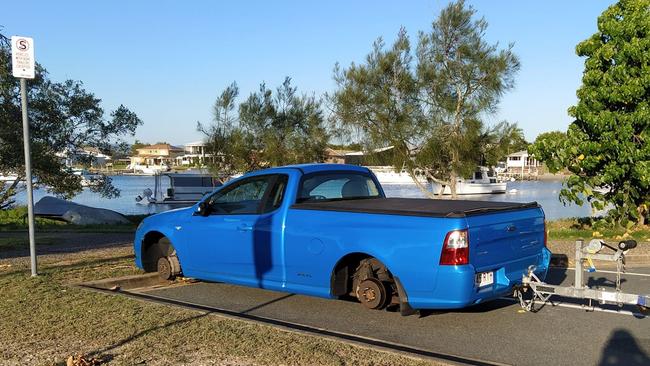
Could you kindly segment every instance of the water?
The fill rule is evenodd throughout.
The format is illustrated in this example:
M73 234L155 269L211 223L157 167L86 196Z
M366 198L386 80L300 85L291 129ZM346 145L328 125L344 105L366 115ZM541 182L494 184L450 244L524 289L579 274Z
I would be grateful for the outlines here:
M145 188L154 189L155 179L153 176L143 176L121 175L117 176L111 176L113 185L121 191L120 197L112 199L103 198L98 194L94 193L85 187L82 192L70 201L93 207L110 209L125 214L151 214L166 211L175 207L169 205L141 203L136 203L135 198L142 193ZM38 202L39 199L49 194L43 189L34 190L34 202ZM26 205L26 194L22 192L17 196L16 203ZM160 179L164 193L169 186L169 179Z
M589 205L578 206L574 204L564 205L559 201L559 194L562 187L562 181L516 181L507 183L507 191L517 189L516 193L474 195L466 195L460 196L461 199L474 200L515 202L523 202L525 203L535 201L541 205L545 213L546 218L551 220L563 218L582 217L592 216L592 211ZM384 185L383 187L385 192L388 197L404 197L421 198L426 197L418 188L413 185Z
M461 196L462 199L497 201L524 202L537 201L544 209L547 219L553 219L592 216L591 209L587 204L583 206L571 205L564 206L557 198L563 184L559 181L517 181L508 183L507 190L516 189L517 193L510 193L494 195L483 195ZM169 205L141 204L135 202L135 197L141 194L145 188L154 188L154 176L129 176L112 176L114 185L121 190L121 197L113 199L105 199L85 188L83 192L72 199L72 201L89 206L110 209L125 214L150 214L165 211L175 207ZM409 197L420 198L426 196L414 185L385 185L384 189L388 197ZM35 202L47 194L45 190L39 189L34 192ZM17 198L17 204L26 204L26 197L23 191ZM167 188L168 180L162 178L163 191Z

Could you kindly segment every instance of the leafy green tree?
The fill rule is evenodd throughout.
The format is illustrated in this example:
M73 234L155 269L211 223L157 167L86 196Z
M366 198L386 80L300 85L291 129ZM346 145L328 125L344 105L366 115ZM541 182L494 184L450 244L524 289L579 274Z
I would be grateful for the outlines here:
M398 170L405 169L415 178L416 171L423 172L429 180L449 186L455 197L457 178L471 173L478 164L492 162L500 155L496 145L510 144L510 139L517 137L517 125L502 123L492 128L486 127L481 118L495 111L501 96L514 86L514 74L519 70L519 63L510 46L501 50L495 45L488 44L483 38L488 23L483 19L474 20L475 11L461 0L448 5L434 22L429 32L420 32L415 61L411 54L410 42L405 30L401 29L392 47L387 49L381 39L375 42L373 49L362 65L351 64L348 69L335 68L335 79L339 88L331 97L336 117L342 127L358 130L367 144L374 147L394 146L393 164ZM426 187L418 185L426 193Z
M206 135L206 149L212 156L207 165L214 175L224 181L234 174L259 168L253 147L253 137L239 125L239 119L236 111L237 107L236 101L239 94L238 85L234 82L223 90L213 105L213 124L206 126L200 123L197 124L197 129Z
M70 198L82 190L80 177L73 174L66 166L61 154L75 154L87 146L98 147L103 153L111 154L121 136L133 133L142 122L134 113L121 105L106 118L100 104L101 100L84 89L81 82L70 80L55 82L50 80L46 71L41 65L36 64L36 79L26 81L29 105L30 139L32 150L32 165L37 187L44 187L54 194L66 198ZM0 209L13 205L15 195L20 189L19 181L24 179L24 166L21 105L18 79L14 78L11 73L11 52L10 41L0 33L0 174L5 175L17 174L17 179L5 185L0 185ZM90 188L106 197L114 197L119 195L119 191L112 185L109 177L104 177L99 185Z
M335 113L334 117L340 128L349 136L355 133L362 135L362 145L366 151L389 146L393 146L394 153L390 155L392 165L399 169L406 168L411 171L416 167L412 158L421 139L417 136L426 136L428 132L418 99L418 84L411 65L413 61L410 49L410 43L405 29L401 29L391 48L386 49L384 41L380 38L373 44L373 50L366 58L366 64L351 64L349 68L343 70L337 63L333 76L339 88L330 97Z
M481 148L482 157L481 165L494 166L499 162L504 161L509 154L527 149L529 144L525 139L522 129L515 124L503 121L493 126L485 129L479 139L478 144Z
M544 162L551 173L556 173L564 169L565 167L562 162L562 158L564 155L564 149L566 145L567 136L565 132L557 131L553 131L539 134L534 142L534 143L529 146L528 152L539 161Z
M324 118L320 102L311 96L297 94L297 89L291 86L291 80L287 77L281 86L276 89L275 93L262 83L258 92L253 93L239 105L235 114L236 102L239 92L237 85L233 83L220 94L213 107L213 124L209 126L198 125L198 129L206 134L210 151L215 156L212 166L214 170L227 176L234 172L243 172L255 169L288 164L323 161L329 137L324 126Z
M650 61L650 0L621 0L608 8L598 18L598 31L588 39L578 44L576 50L578 55L586 58L581 87L577 91L578 103L569 109L569 114L575 119L568 128L566 139L555 146L547 141L536 143L534 150L549 167L555 170L566 168L572 173L560 195L563 201L581 204L586 200L595 209L603 209L609 205L614 207L608 211L607 222L630 228L635 225L646 225L650 200Z

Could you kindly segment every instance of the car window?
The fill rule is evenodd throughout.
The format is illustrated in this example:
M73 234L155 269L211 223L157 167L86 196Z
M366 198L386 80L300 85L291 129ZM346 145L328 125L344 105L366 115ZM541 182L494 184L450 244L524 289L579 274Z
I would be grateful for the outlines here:
M286 190L288 180L288 176L284 175L278 175L273 186L268 195L268 197L263 210L264 213L273 211L281 206Z
M212 197L208 201L212 213L219 214L252 214L257 213L269 185L270 176L264 176L262 177L252 177L241 182L232 187L228 187L223 190L218 192Z
M329 174L320 174L305 178L302 180L299 192L298 202L325 200L371 198L381 197L379 191L374 181L370 176L359 173L331 173Z

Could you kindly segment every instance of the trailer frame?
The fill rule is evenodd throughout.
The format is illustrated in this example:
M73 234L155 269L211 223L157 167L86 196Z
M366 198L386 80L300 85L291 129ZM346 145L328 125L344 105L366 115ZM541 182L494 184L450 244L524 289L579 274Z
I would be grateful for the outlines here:
M612 304L622 307L626 305L636 305L642 315L650 315L650 295L633 294L623 292L621 286L621 276L625 271L625 254L636 246L636 242L631 240L620 242L616 248L607 244L603 240L593 239L586 247L583 240L579 239L576 243L575 250L575 276L573 286L552 285L540 280L534 273L536 268L532 266L528 268L528 272L522 276L522 284L514 290L514 294L518 299L521 307L526 311L535 312L541 308L551 297L556 296L587 300L589 306L593 308L593 300L601 304ZM585 263L589 264L586 272L597 272L592 260L615 262L617 268L616 273L615 290L610 290L599 288L592 288L584 284L585 276ZM600 251L605 248L613 250L615 254L601 254ZM535 307L536 303L542 303L539 309Z

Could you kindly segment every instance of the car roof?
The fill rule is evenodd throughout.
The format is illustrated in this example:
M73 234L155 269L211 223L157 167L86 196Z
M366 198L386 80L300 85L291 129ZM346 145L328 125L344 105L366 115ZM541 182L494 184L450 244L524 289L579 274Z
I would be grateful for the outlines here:
M363 167L354 165L342 164L314 163L310 164L301 164L289 165L260 170L253 173L262 173L262 172L267 174L272 173L286 171L286 169L295 169L300 170L303 174L307 174L324 171L352 171L363 172L367 173L370 169Z

